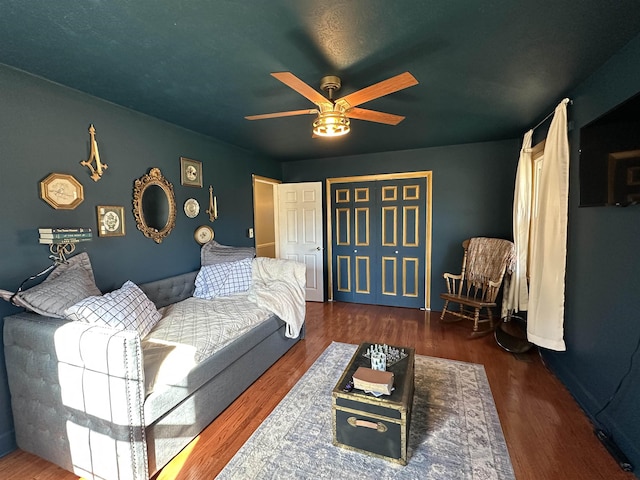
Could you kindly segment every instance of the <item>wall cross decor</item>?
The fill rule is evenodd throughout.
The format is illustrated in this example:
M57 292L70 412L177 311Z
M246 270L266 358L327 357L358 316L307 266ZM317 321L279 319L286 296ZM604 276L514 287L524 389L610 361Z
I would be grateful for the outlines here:
M205 211L209 216L210 223L218 218L217 199L213 194L213 189L211 185L209 188L209 208Z
M103 171L107 169L108 165L105 163L101 163L96 140L95 139L95 129L92 123L89 128L89 131L91 139L91 150L89 158L85 161L81 161L80 164L88 167L91 172L91 178L96 182L102 177ZM95 159L96 167L93 167L92 163Z

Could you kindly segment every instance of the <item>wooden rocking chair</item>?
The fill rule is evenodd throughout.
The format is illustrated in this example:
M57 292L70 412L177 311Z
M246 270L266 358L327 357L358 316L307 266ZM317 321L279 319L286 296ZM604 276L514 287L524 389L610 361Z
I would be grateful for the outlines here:
M493 310L505 273L511 274L515 253L514 244L507 240L492 238L477 237L465 240L462 244L464 251L461 273L457 275L449 273L443 273L447 288L447 292L440 295L445 302L440 321L447 322L453 322L465 319L471 320L475 323L470 337L475 338L491 333L494 329ZM458 311L449 309L450 302L456 303L461 306ZM479 330L479 324L489 322L489 327L483 331Z

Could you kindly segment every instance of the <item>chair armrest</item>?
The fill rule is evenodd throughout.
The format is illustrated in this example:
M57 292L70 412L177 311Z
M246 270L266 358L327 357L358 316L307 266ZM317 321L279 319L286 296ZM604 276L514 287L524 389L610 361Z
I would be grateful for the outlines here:
M448 273L444 273L443 276L446 282L447 289L447 293L452 294L459 294L461 290L462 280L462 274L457 274L459 275Z
M139 335L132 331L120 331L78 322L69 322L28 313L24 313L5 318L4 327L5 354L17 443L20 448L36 454L84 477L91 478L148 479L148 466L144 429L143 406L145 393L142 353Z
M502 281L495 282L490 280L487 281L486 292L485 297L487 301L491 302L495 302L497 296L499 291L502 284Z
M462 275L458 274L444 273L443 276L446 279L462 280Z

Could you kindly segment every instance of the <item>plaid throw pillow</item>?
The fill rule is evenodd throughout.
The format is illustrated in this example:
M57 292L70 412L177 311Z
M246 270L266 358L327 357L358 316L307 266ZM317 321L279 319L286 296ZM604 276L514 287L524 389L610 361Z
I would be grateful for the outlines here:
M195 281L195 286L194 297L206 299L211 299L217 297L226 296L236 293L247 291L251 284L252 273L251 270L252 259L248 258L234 262L221 263L203 266L200 270Z
M92 296L84 299L65 310L65 316L71 320L93 323L114 328L120 330L133 330L138 332L141 338L147 335L160 319L161 315L153 303L149 300L141 289L131 281L126 281L121 288L101 296Z

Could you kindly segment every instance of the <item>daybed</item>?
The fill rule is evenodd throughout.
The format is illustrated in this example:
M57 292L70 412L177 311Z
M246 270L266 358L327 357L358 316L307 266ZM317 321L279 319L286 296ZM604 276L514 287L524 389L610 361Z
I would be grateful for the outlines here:
M163 316L144 339L138 331L49 317L30 312L8 316L4 321L5 354L17 442L21 449L31 452L83 477L109 480L148 479L168 462L252 383L304 335L301 319L286 323L272 311L277 310L282 317L304 314L304 265L287 260L253 259L251 263L253 282L249 291L211 300L192 297L200 276L196 271L139 286ZM279 289L294 300L267 310L264 305ZM196 321L180 318L190 312L196 312ZM235 319L216 323L217 318ZM246 312L238 317L239 308Z

